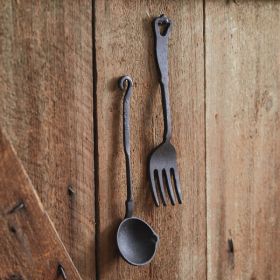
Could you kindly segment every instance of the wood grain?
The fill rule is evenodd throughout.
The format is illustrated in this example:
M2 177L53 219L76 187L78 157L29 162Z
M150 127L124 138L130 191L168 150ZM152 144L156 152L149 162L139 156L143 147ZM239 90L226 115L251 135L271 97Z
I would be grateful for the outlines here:
M41 199L43 204L79 271L84 279L95 279L94 218L93 159L93 154L92 65L92 1L26 1L0 1L0 125L6 129L17 152Z
M22 165L18 159L11 145L4 134L0 131L0 220L0 280L25 279L58 279L57 269L59 264L63 266L68 279L81 279L72 261L58 235L53 225L44 209L35 190ZM18 208L21 203L23 206Z
M280 86L279 72L280 54L279 50L280 42L279 32L280 26L280 3L276 1L238 1L238 5L231 2L227 4L222 1L206 1L206 96L207 182L208 266L208 279L256 279L279 279L280 269L280 214L280 206L279 202L280 192L280 141L280 100L279 96Z
M204 111L203 38L203 1L137 1L95 1L95 31L97 82L96 102L98 159L98 241L98 279L169 279L206 279L206 214L205 210ZM168 15L174 22L170 40L170 89L171 109L173 116L173 141L178 153L178 161L184 200L183 205L156 208L153 204L146 174L148 153L162 141L163 126L161 102L153 49L152 19L162 13ZM134 84L131 108L131 149L135 203L135 215L142 218L150 224L160 236L159 250L153 262L148 266L137 268L128 265L119 257L116 246L115 235L119 222L123 218L126 193L125 167L122 143L122 92L117 89L117 79L124 74L130 74L134 80Z

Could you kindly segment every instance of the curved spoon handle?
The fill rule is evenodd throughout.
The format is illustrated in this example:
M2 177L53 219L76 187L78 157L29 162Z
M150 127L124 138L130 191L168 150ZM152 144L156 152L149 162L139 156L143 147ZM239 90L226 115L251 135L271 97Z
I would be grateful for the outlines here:
M119 82L119 86L121 90L126 90L123 102L123 142L125 155L126 165L127 190L126 211L125 217L128 218L128 217L132 217L133 213L134 203L133 204L132 183L131 169L130 148L130 98L132 94L132 88L133 84L132 79L130 76L124 76L120 78Z
M171 115L169 101L169 88L168 65L168 40L171 29L172 23L170 19L163 15L159 17L155 18L153 23L155 40L155 46L156 60L157 64L160 74L160 83L161 89L162 101L164 120L164 133L163 138L164 142L170 141L172 133L171 120Z

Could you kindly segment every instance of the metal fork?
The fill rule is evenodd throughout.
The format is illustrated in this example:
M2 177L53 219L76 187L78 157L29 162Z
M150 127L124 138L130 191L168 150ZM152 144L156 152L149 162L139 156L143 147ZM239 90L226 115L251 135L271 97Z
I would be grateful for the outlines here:
M158 185L160 195L164 206L168 205L166 204L165 185L172 205L175 205L175 197L173 189L173 184L177 196L178 202L182 204L182 197L176 160L176 151L174 147L170 142L172 133L171 120L171 115L169 102L168 81L168 37L170 33L172 23L170 19L163 15L154 19L153 25L155 41L155 46L156 60L160 76L160 81L161 90L164 124L163 142L151 152L149 159L149 178L151 186L153 198L156 205L159 206L159 200L156 187Z

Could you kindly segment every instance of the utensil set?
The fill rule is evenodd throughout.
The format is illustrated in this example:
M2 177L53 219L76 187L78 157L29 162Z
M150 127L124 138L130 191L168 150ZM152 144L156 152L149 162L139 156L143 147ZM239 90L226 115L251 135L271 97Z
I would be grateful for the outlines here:
M162 15L154 19L153 25L155 44L155 52L156 62L159 73L159 81L161 89L161 95L163 112L164 126L163 140L161 144L153 149L149 157L148 172L152 195L156 207L160 205L159 193L163 205L167 206L167 200L165 190L166 189L172 205L176 204L175 193L179 204L182 204L182 196L176 159L176 151L174 147L171 143L172 130L171 121L171 115L169 101L169 87L168 64L168 40L172 25L171 20L165 16ZM123 103L123 140L126 166L127 188L126 213L124 219L119 226L117 233L117 243L119 251L124 260L133 265L144 265L150 262L155 255L159 238L153 229L147 223L140 219L133 216L133 210L134 206L132 188L131 166L130 159L130 98L132 94L132 87L133 85L132 78L128 76L124 76L119 81L119 88L125 92ZM173 186L175 191L174 195Z

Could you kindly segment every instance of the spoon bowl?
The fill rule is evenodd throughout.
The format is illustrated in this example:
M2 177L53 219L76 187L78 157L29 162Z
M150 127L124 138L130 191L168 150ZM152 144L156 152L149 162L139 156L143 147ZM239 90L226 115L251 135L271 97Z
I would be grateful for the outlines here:
M140 219L135 217L131 217L123 220L119 226L117 233L117 243L121 256L129 263L133 265L139 266L144 265L150 262L153 258L156 252L157 246L159 239L157 235L153 230L147 223Z

